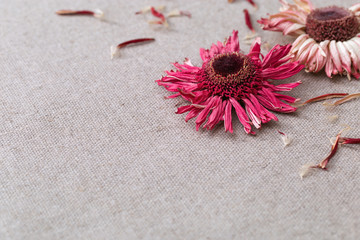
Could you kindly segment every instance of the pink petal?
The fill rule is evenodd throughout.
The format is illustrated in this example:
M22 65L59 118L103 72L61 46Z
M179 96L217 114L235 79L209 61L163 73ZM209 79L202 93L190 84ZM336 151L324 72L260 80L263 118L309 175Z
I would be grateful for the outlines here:
M215 96L210 99L208 104L206 106L200 113L197 118L195 124L196 122L196 130L198 131L200 127L205 121L207 117L207 116L211 109L214 105L214 104L217 100L219 97L220 96Z
M292 47L290 51L292 53L294 53L298 51L299 49L303 44L309 37L307 34L303 34L301 35L296 39L292 45Z
M181 114L191 110L194 108L192 105L186 105L188 106L183 106L178 108L176 114Z
M233 133L232 120L231 112L232 108L232 106L229 100L225 100L227 101L223 103L225 104L226 102L225 112L224 121L225 131L229 131L229 132Z
M278 121L278 119L275 115L271 113L260 104L256 97L252 94L250 94L250 99L252 103L256 109L259 115L262 120L263 123L265 123L273 119L273 120Z
M257 59L259 59L259 56L261 52L261 38L257 37L252 44L250 48L250 50L248 56L255 57Z
M277 93L274 93L274 94L278 99L283 100L289 103L293 103L298 101L300 100L290 96Z
M209 50L202 48L200 48L200 55L204 63L205 62L206 62L211 59L209 52Z
M213 109L211 114L209 117L208 121L204 126L204 128L211 129L215 127L215 126L221 119L224 114L223 106L224 104L220 97L215 101L214 106L216 107Z
M238 117L239 120L244 127L245 132L247 133L251 133L251 125L249 123L249 119L245 111L241 106L238 101L233 98L229 98L229 100L234 108Z
M275 92L276 91L290 91L294 88L298 86L302 83L301 81L297 81L297 82L285 84L281 84L277 85L273 88Z
M258 128L262 127L261 126L261 122L260 115L257 111L257 110L253 105L250 100L246 99L242 99L245 103L245 109L247 113L247 114L255 127Z
M275 68L281 65L289 60L289 59L285 57L289 52L291 48L291 45L289 44L284 46L276 45L274 46L264 58L262 63L262 67L265 68Z
M240 51L239 41L238 36L238 31L236 31L234 30L232 34L233 35L229 37L226 43L225 47L227 50L227 52L236 52Z
M341 73L343 71L339 54L338 50L336 46L336 42L337 41L333 40L331 41L330 42L330 51L331 57L337 70L337 71Z
M191 119L197 116L198 116L198 114L203 110L198 108L193 108L187 115L185 119L186 123L187 122Z
M292 76L301 71L304 67L304 65L300 65L299 62L291 62L293 63L288 63L276 68L269 68L263 69L262 73L262 77L265 79L275 79L273 80L280 79L284 79Z
M351 73L351 59L348 51L347 50L347 49L341 41L339 41L336 43L339 53L343 68L345 68L348 73Z

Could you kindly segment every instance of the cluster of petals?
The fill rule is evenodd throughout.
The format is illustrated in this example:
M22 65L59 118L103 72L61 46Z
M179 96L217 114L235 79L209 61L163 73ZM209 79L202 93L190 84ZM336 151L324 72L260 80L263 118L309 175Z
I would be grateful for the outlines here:
M328 78L338 74L347 75L350 80L352 76L359 79L360 75L360 29L357 29L358 33L349 39L344 40L328 39L317 41L307 31L306 26L307 18L311 12L315 9L309 0L294 0L294 4L290 4L283 0L279 0L282 6L279 13L271 15L267 18L262 18L258 21L264 30L276 31L281 32L285 35L297 36L297 38L292 45L290 52L294 61L299 61L304 64L308 72L318 72L324 68ZM360 3L354 5L347 10L355 16L360 23Z
M166 71L166 75L157 81L158 85L162 86L174 94L166 98L181 97L190 102L188 105L179 107L176 113L180 114L188 112L185 121L189 120L196 117L195 121L197 130L202 126L207 129L213 129L220 121L224 121L225 131L233 132L232 117L233 108L238 119L243 126L246 133L254 134L252 127L260 128L261 124L273 120L278 121L277 117L270 111L281 112L286 113L293 112L297 109L287 103L294 103L297 99L293 97L282 94L278 92L290 91L302 82L290 83L275 85L268 79L272 79L276 81L290 77L302 70L305 67L297 62L289 62L289 53L291 45L282 46L278 45L274 46L265 57L260 53L261 42L258 37L251 46L250 51L247 55L243 54L240 49L237 31L233 31L233 34L223 43L219 41L217 44L213 44L210 49L200 49L200 55L203 62L201 67L194 66L189 59L185 59L184 64L174 63L175 70ZM235 83L224 82L213 85L212 78L204 73L210 62L217 58L227 54L234 54L234 56L242 56L256 71L250 76L238 76L244 80Z

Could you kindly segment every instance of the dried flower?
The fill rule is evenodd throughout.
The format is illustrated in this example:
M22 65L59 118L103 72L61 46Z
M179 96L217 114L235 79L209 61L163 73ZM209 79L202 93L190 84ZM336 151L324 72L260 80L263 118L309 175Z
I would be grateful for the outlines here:
M278 133L281 134L281 138L284 144L284 146L288 146L292 141L292 139L286 134L278 130Z
M167 98L174 98L180 96L192 103L185 106L179 107L176 113L180 114L189 112L184 121L197 117L195 122L197 131L204 122L204 128L211 129L220 121L224 121L225 131L233 132L231 109L235 109L238 118L244 127L245 132L255 134L252 130L252 125L259 129L262 124L278 118L268 110L287 113L297 110L284 102L293 103L296 99L292 97L278 93L284 91L290 91L302 82L274 85L267 79L281 80L292 76L302 70L303 66L296 62L288 63L288 57L284 58L288 53L291 47L290 45L282 46L277 45L261 60L260 48L261 44L258 37L250 48L250 53L246 55L239 51L238 31L234 31L224 44L220 42L213 44L209 50L200 49L200 53L203 63L201 67L194 66L187 58L183 64L174 63L176 70L166 71L166 76L156 81L158 85L163 86L169 91L176 93Z
M94 17L102 19L104 15L103 11L99 10L101 9L97 9L93 11L87 10L60 10L56 11L56 14L64 16L85 15L84 16L88 15L89 16L94 16Z
M360 78L360 29L360 3L356 4L348 9L335 6L320 8L315 9L309 0L294 0L295 4L288 4L285 0L280 0L282 5L281 12L270 16L269 18L263 18L257 21L263 25L263 30L278 31L283 32L284 35L289 35L298 36L292 45L292 48L290 52L293 56L293 61L299 61L306 66L306 71L311 72L318 72L324 68L328 77L339 74L347 75L350 80L352 75L356 78Z
M153 38L138 38L140 39L135 39L127 41L121 43L116 46L111 46L111 58L112 60L115 56L119 56L120 52L119 50L129 45L142 43L155 41L155 39Z

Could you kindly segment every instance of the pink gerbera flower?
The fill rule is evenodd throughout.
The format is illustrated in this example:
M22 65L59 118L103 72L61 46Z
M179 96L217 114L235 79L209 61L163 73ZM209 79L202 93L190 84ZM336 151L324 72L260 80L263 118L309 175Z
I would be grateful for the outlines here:
M257 22L263 25L263 30L278 31L283 32L284 35L289 35L298 36L293 44L290 52L293 56L293 61L299 61L306 66L306 70L310 72L318 72L325 67L325 71L328 77L332 77L332 75L343 74L347 75L350 80L352 75L356 78L360 78L360 3L356 4L348 9L335 6L320 8L314 8L309 0L294 0L295 4L289 4L284 0L280 0L282 7L279 14L270 15L268 19L263 18Z
M288 55L291 45L282 46L276 45L264 58L260 53L260 38L256 39L252 45L249 54L245 55L239 50L238 31L234 31L224 44L220 42L213 44L209 50L200 49L200 55L203 61L202 67L193 66L187 58L183 64L174 63L176 70L166 71L167 75L156 81L160 86L164 86L168 91L177 93L167 98L174 98L180 96L192 103L178 108L177 114L188 112L185 121L196 117L196 130L204 123L204 128L211 129L220 121L224 121L225 131L233 132L232 121L232 109L234 108L238 118L247 133L253 133L252 125L260 129L261 124L273 120L277 121L277 117L267 109L286 113L295 111L295 108L285 103L293 103L297 99L276 92L289 91L299 85L301 81L288 84L273 85L268 79L280 80L290 77L302 70L303 66L296 62L288 63Z

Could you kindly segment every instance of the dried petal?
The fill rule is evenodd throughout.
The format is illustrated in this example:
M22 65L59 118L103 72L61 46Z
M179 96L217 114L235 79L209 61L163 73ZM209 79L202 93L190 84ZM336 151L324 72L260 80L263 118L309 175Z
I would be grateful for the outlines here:
M342 97L348 95L348 93L329 93L331 94L327 94L312 98L304 102L303 105L310 103L311 103L324 100L333 98L337 98Z
M139 11L138 11L134 14L143 14L151 11L151 7L153 6L148 6L146 7L145 7ZM162 5L160 6L155 7L156 10L159 11L163 11L165 8L166 7Z
M140 39L135 39L127 41L121 43L116 46L112 46L110 47L111 53L111 59L115 58L113 57L118 57L120 54L120 49L132 44L137 44L142 43L155 41L155 39L153 38L138 38Z
M245 9L243 10L245 17L245 22L249 29L254 33L255 33L255 31L252 25L251 20L249 13L247 9Z
M339 143L342 144L360 144L360 138L345 138L341 137L339 140Z
M254 2L252 1L254 0L247 0L256 10L258 8L257 4Z
M281 133L281 138L283 142L285 147L289 145L291 143L292 139L286 134L278 130L277 130L280 135Z
M93 16L97 18L103 18L104 14L100 9L95 9L94 11L86 10L60 10L56 11L56 14L64 16L79 15L86 15Z
M154 17L161 19L158 21L149 21L150 24L161 24L167 27L168 25L168 24L164 15L158 11L153 7L150 8L150 9L153 16L156 16Z
M332 105L336 106L349 101L353 99L359 98L360 97L360 93L354 93L356 94L351 94L339 100L332 104Z
M181 16L185 16L189 18L191 18L191 16L192 16L190 12L186 11L182 11L175 9L177 10L174 10L167 14L167 17L174 17Z
M312 170L314 170L315 169L313 164L306 164L302 166L299 170L299 174L301 178L302 179L307 176L311 174Z

